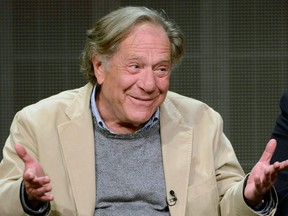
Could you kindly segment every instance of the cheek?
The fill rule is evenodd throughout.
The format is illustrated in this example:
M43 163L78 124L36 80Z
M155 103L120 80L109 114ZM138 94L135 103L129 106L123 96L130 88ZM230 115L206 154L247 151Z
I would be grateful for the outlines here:
M165 78L158 79L157 82L157 86L160 91L161 92L166 93L168 91L170 83L170 81L169 77L165 77Z
M117 77L114 81L116 84L117 82L117 88L118 86L119 90L126 91L130 91L130 90L135 88L136 85L137 87L137 83L139 79L138 80L137 76L134 76L130 74L125 74L123 73L122 75Z

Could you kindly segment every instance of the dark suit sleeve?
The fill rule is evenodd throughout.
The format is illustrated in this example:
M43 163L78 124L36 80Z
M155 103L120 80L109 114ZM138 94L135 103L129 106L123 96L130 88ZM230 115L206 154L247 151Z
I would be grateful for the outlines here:
M287 160L288 158L288 91L286 92L285 92L281 98L280 103L281 114L277 117L276 124L272 133L272 138L276 139L277 141L277 147L274 155L271 162Z
M282 95L280 102L280 106L281 112L276 121L276 124L272 133L272 138L276 139L277 141L277 146L274 154L271 160L271 164L277 161L283 161L288 159L288 91ZM276 182L275 185L279 200L279 204L278 209L275 215L276 216L288 216L288 170L285 170L280 173Z

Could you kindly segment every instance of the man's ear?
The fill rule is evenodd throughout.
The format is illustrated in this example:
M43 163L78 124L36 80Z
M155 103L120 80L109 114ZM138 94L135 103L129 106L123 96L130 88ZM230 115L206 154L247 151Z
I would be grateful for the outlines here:
M92 62L95 76L97 80L97 83L101 85L104 81L105 77L104 64L105 64L100 56L96 54L92 59Z

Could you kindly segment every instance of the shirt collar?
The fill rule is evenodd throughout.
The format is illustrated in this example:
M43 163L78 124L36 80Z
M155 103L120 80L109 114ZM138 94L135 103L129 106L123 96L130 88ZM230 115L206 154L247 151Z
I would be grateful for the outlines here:
M92 92L90 100L90 107L92 114L95 118L97 122L98 125L103 129L107 130L111 133L113 133L113 132L109 130L102 119L100 115L97 107L95 97L96 99L97 88L98 90L97 85L95 85ZM159 121L160 111L159 106L156 111L145 125L137 131L136 131L137 133L143 131L150 129L153 126Z

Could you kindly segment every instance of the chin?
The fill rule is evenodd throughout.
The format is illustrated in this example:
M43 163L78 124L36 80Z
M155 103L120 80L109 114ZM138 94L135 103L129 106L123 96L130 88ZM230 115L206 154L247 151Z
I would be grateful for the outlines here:
M148 120L149 122L149 120L153 114L153 113L150 115L151 114L147 115L149 114L145 115L136 115L130 116L133 118L130 118L133 123L134 121L134 124L140 125L146 123Z

